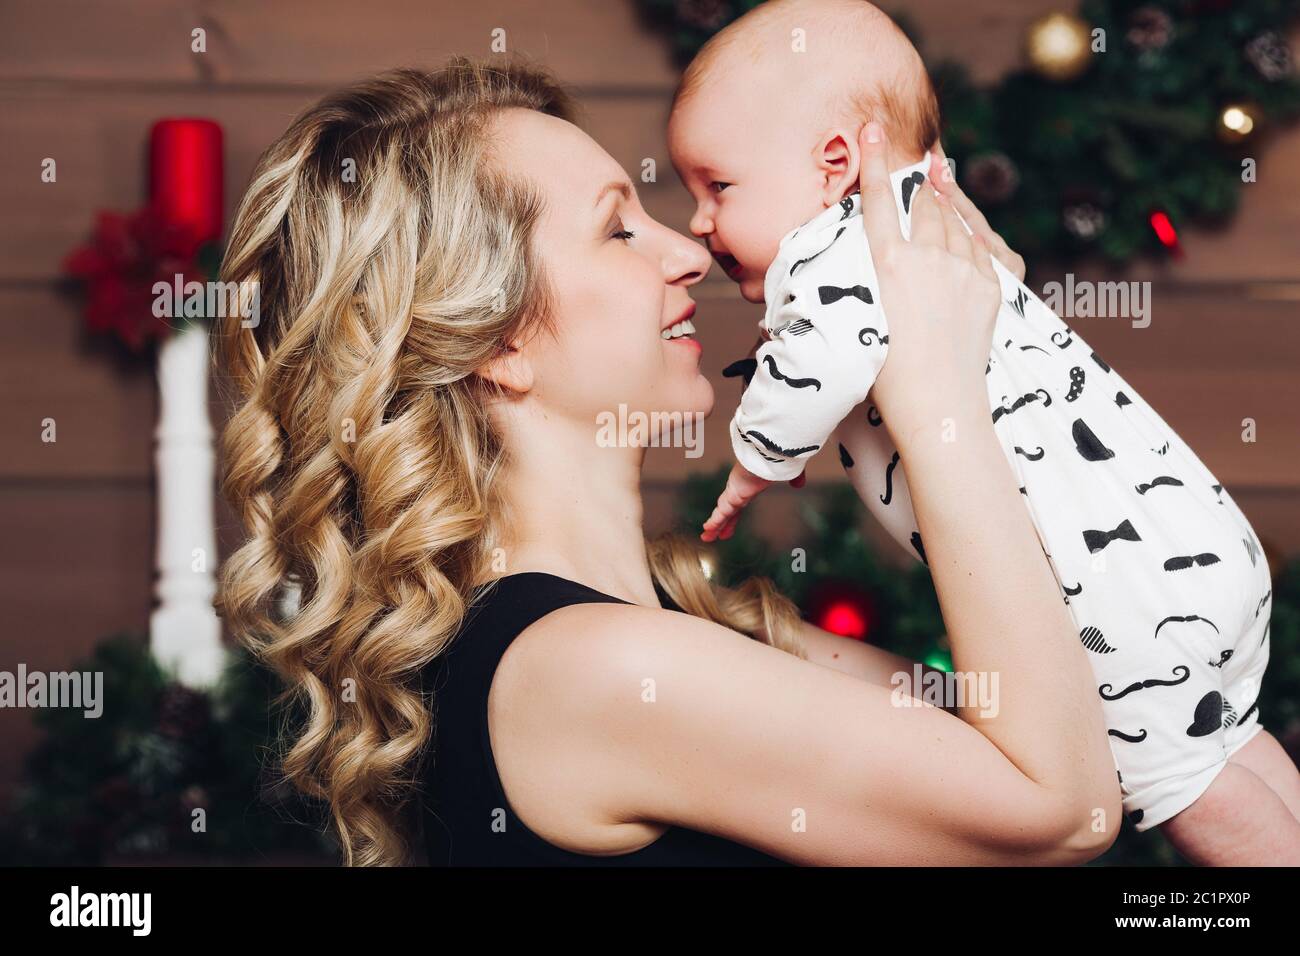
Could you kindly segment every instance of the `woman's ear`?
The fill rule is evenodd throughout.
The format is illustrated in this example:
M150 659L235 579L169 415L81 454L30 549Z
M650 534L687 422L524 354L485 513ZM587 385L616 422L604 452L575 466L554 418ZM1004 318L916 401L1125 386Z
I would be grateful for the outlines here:
M814 158L822 185L822 201L828 207L836 203L856 187L859 180L860 155L857 143L857 132L837 128L831 130L823 136L815 149Z
M523 349L516 344L511 344L501 354L483 364L475 373L483 379L494 382L503 389L518 394L527 393L533 386L534 373L531 361Z

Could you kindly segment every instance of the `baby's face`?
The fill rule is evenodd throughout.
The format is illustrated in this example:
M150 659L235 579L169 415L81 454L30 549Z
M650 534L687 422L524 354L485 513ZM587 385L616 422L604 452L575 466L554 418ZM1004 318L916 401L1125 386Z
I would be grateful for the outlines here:
M668 140L672 163L697 205L689 225L693 234L704 239L715 259L748 302L763 302L764 276L786 234L824 210L824 182L814 158L818 142L805 119L785 110L788 93L776 88L760 90L748 82L743 90L725 82L707 83L675 109L669 121Z

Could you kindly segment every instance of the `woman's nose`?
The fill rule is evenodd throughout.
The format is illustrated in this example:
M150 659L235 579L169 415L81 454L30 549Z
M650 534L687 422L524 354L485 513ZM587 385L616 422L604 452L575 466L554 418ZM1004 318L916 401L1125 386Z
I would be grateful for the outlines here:
M704 278L712 264L712 257L703 245L677 233L672 233L671 245L666 252L664 263L665 279L670 284L692 285Z

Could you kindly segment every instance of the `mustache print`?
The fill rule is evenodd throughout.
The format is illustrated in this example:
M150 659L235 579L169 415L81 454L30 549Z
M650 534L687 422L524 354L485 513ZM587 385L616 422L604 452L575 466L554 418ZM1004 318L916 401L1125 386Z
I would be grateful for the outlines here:
M838 447L840 461L843 468L848 469L852 468L854 464L854 460L841 442Z
M1162 620L1158 625L1152 639L1157 639L1159 635L1160 629L1169 623L1191 623L1200 621L1208 624L1215 630L1216 634L1220 632L1218 627L1209 619L1194 614L1185 616L1169 616Z
M821 304L826 305L833 304L847 297L855 298L867 304L873 304L874 300L870 291L867 287L860 285L855 285L851 287L839 287L826 285L818 287L818 293Z
M925 182L925 175L918 171L914 171L911 175L903 179L900 184L901 196L902 203L905 213L910 212L910 203L915 189Z
M1191 556L1177 556L1167 559L1163 566L1165 571L1175 571L1188 569L1195 565L1199 567L1204 567L1220 563L1220 558L1212 553L1202 553Z
M1081 582L1073 588L1063 584L1064 600L1064 604L1070 604L1070 597L1075 596L1081 593L1083 589ZM1099 638L1101 633L1098 630L1097 634ZM1106 653L1111 652L1108 650L1100 652ZM1090 630L1086 628L1084 630ZM1112 647L1110 650L1114 650Z
M1258 702L1254 702L1251 706L1239 719L1238 723L1244 724L1249 718L1258 708Z
M1022 352L1030 350L1037 350L1046 354L1051 354L1041 347L1036 345L1031 344L1029 345L1023 345L1018 347Z
M1101 358L1097 352L1093 351L1091 354L1091 358L1107 373L1111 372L1110 366Z
M792 335L801 335L811 331L814 327L810 320L806 318L800 318L792 321L773 330L771 334L775 337L787 332Z
M1114 400L1116 405L1121 408L1128 405L1132 404L1132 403L1128 396L1121 390L1116 392L1115 398Z
M845 220L852 214L853 208L852 194L842 198L839 203L842 210L841 221Z
M1154 453L1162 456L1166 454L1170 448L1170 444L1167 440L1162 447L1158 449L1151 449Z
M741 438L749 444L754 447L758 454L767 461L776 462L781 462L783 459L769 455L747 435L737 429L737 433L740 434Z
M758 441L766 450L783 456L788 459L805 453L817 450L821 446L815 445L790 449L784 448L756 430L752 429L743 433L743 437L752 444L751 438Z
M1068 403L1076 400L1082 392L1085 381L1085 374L1083 368L1076 366L1069 371L1071 384L1065 399Z
M889 344L889 334L880 335L877 329L868 327L860 330L859 335L860 343L866 346L870 346L875 344L871 337L876 337L881 344Z
M1147 679L1130 684L1122 690L1111 693L1112 685L1108 683L1099 686L1099 694L1102 699L1109 701L1118 700L1137 691L1159 686L1176 686L1184 682L1189 678L1190 670L1186 665L1179 665L1173 668L1173 674L1178 675L1180 671L1182 675L1170 680L1153 678Z
M1101 461L1115 457L1115 452L1105 446L1101 440L1081 418L1075 420L1072 426L1072 435L1074 439L1076 449L1082 458L1088 461Z
M1097 627L1087 626L1080 631L1080 638L1086 649L1096 653L1112 653L1117 649L1106 642L1102 633Z
M1147 732L1145 728L1140 730L1139 734L1135 735L1128 734L1118 730L1112 729L1108 729L1108 734L1123 740L1136 743L1143 742L1147 737Z
M917 552L922 562L928 567L928 561L926 557L921 536L919 531L914 531L910 538L910 543Z
M771 375L775 380L784 382L793 388L813 387L816 391L820 391L821 382L814 378L797 378L787 376L778 369L772 356L768 355L763 358Z
M1271 599L1271 588L1260 600L1255 611L1254 618L1257 618L1265 605Z
M867 414L867 418L868 424L872 427L880 427L883 423L883 419L880 415L876 406L870 404Z
M837 231L835 235L827 245L817 252L806 258L798 260L791 266L789 273L791 277L795 275L798 270L807 263L818 257L833 245L848 228L842 225Z
M1068 329L1053 332L1050 337L1052 342L1060 349L1067 349L1073 342L1072 332ZM1064 335L1063 339L1058 341L1058 336Z
M723 377L743 377L745 385L749 385L757 368L757 358L745 358L731 363L722 370Z
M1148 483L1143 483L1134 487L1139 495L1145 495L1146 492L1154 488L1162 486L1176 486L1181 487L1185 484L1175 477L1162 475L1154 478Z
M1223 505L1222 497L1223 489L1223 484L1214 484L1210 486L1215 492L1218 499L1218 504Z
M1006 396L1002 397L1004 404L993 410L991 420L995 423L1005 415L1013 413L1028 404L1037 401L1042 398L1044 407L1051 405L1051 396L1045 389L1039 388L1033 392L1027 393L1019 397L1009 406L1005 406Z
M1090 530L1084 530L1082 534L1086 546L1091 554L1105 549L1111 541L1120 540L1135 542L1142 540L1130 521L1126 519L1112 531Z
M893 492L892 483L893 472L899 461L900 457L899 452L895 451L889 464L887 465L885 473L886 491L884 495L879 496L882 503L886 505L890 504Z
M1035 453L1026 452L1021 446L1015 446L1014 451L1030 461L1040 461L1045 455L1045 451L1040 445Z
M1025 304L1028 300L1023 289L1017 291L1015 300L1008 300L1007 304L1012 308L1021 319L1025 318Z
M1216 691L1211 691L1199 700L1194 711L1192 722L1186 730L1186 734L1191 737L1204 737L1223 728L1223 697Z
M1257 565L1257 559L1261 551L1253 539L1242 538L1242 542L1247 552L1253 568Z
M1215 668L1222 668L1233 655L1233 649L1228 649L1221 652L1220 660L1216 662L1211 661L1207 662L1208 666Z

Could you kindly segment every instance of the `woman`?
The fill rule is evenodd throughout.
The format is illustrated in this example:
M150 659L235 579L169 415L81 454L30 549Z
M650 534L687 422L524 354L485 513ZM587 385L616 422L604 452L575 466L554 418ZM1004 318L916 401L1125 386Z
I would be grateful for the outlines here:
M946 199L924 197L913 210L913 242L901 241L881 145L864 143L864 214L894 329L890 360L873 393L904 459L958 670L996 672L1002 692L996 716L904 705L889 679L913 662L812 628L763 580L729 591L706 582L692 544L672 538L646 546L639 483L644 448L602 448L595 440L597 414L625 403L632 412L709 412L714 401L694 344L660 336L694 310L689 293L711 264L704 248L648 218L620 167L575 125L564 93L542 73L456 61L440 72L398 71L333 95L303 114L261 159L237 216L223 269L226 281L260 282L261 322L247 329L231 318L216 335L217 358L240 402L225 431L226 491L251 536L224 566L220 604L234 629L309 703L310 719L283 759L290 780L327 802L349 864L408 862L424 838L434 864L1080 863L1105 850L1120 826L1119 791L1088 666L990 424L982 376L998 294L985 240L967 238ZM280 615L275 604L286 582L301 586L301 610Z

